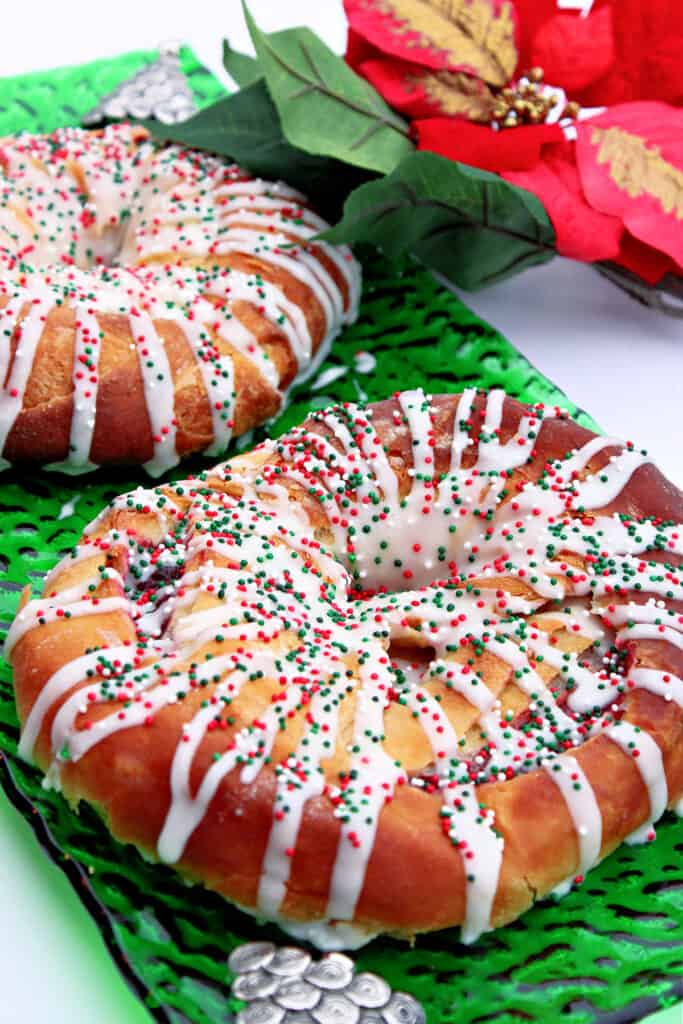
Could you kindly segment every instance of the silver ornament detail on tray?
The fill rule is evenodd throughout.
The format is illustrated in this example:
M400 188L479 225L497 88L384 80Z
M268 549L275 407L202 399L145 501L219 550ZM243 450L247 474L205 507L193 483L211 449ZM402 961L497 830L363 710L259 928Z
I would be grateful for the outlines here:
M179 56L180 44L173 42L160 44L158 59L142 68L132 77L123 82L82 118L82 124L86 127L94 127L107 120L124 120L129 117L137 119L153 117L165 124L177 123L186 120L196 112L197 108L189 83L182 69Z
M237 1014L237 1024L425 1024L426 1018L423 1008L411 995L393 991L383 978L367 972L356 973L353 961L342 953L330 953L315 961L305 950L293 946L279 947L267 942L256 942L237 946L228 959L228 968L236 975L232 983L232 995L248 1004Z

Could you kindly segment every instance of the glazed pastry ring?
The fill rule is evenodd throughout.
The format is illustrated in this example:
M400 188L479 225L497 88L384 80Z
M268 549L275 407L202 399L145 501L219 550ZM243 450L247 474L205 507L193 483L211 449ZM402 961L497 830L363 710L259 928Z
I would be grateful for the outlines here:
M231 440L280 411L290 386L314 370L342 326L355 318L360 289L360 270L349 249L312 240L327 225L310 207L303 196L286 185L254 179L244 170L205 153L152 143L144 130L123 124L94 133L68 127L49 136L20 135L0 142L0 463L39 463L74 474L105 464L142 463L156 477L194 451L221 456Z
M21 748L72 801L94 804L115 836L223 894L239 906L325 948L355 947L381 931L404 937L460 923L465 942L516 917L538 897L566 891L621 842L651 840L656 820L683 797L683 497L636 448L587 432L558 409L522 406L499 391L429 397L416 390L366 408L348 405L312 414L304 425L194 479L120 497L87 529L80 544L49 575L41 598L26 599L7 639L22 730Z

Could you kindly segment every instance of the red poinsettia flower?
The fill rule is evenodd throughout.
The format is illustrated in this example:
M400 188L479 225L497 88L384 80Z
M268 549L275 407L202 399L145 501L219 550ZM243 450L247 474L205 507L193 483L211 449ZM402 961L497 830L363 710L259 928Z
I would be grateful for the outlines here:
M462 71L435 71L417 64L395 61L389 58L362 60L358 69L382 95L390 105L408 117L417 118L445 115L449 117L460 117L487 123L491 120L495 100L492 92L485 82Z
M504 86L513 75L518 58L516 42L516 15L512 0L453 0L448 4L435 0L343 0L352 34L347 58L354 68L361 61L372 57L372 51L408 63L439 71L464 72L495 86Z
M526 126L511 131L493 132L491 128L460 121L455 126L452 119L439 117L419 119L412 123L419 150L428 150L457 161L495 172L533 171L539 164L545 145L564 142L564 133L558 124Z
M514 0L518 18L519 70L539 63L544 68L547 79L570 92L584 106L606 106L641 99L655 99L679 105L683 102L683 17L679 0L578 0L572 6L588 11L583 17L580 10L566 10L572 5L551 0Z
M559 253L583 261L612 260L654 284L666 273L683 271L683 111L671 104L683 102L683 23L678 0L513 0L452 0L447 6L438 0L344 0L350 26L347 60L376 87L390 105L410 118L417 147L493 172L537 195L555 227ZM511 85L529 66L542 66L546 80L584 107L609 108L603 112L584 109L577 122L560 124L562 102L551 118L555 123L525 124L501 131L494 120L502 89Z
M577 140L544 147L541 161L529 171L501 171L503 178L533 192L541 199L556 229L558 250L564 255L587 261L610 259L636 273L650 283L656 283L667 271L680 272L683 267L683 110L657 101L621 104L576 125Z
M576 158L584 194L593 208L620 220L633 237L657 248L683 268L683 110L660 102L635 102L611 107L603 114L578 126Z
M554 226L558 251L564 256L583 261L616 260L619 254L623 228L618 219L595 210L586 202L574 157L574 146L566 140L548 147L535 167L528 171L514 172L503 171L502 175L507 181L533 192L542 202Z

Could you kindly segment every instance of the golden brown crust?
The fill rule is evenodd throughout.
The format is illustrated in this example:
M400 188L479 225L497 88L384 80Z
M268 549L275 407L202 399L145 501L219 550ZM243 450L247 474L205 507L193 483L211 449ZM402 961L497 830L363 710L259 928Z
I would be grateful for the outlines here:
M466 894L463 860L439 824L440 793L402 784L383 811L354 919L362 929L409 935L463 922ZM130 727L98 743L81 760L61 766L62 786L71 800L85 799L97 807L115 836L153 854L170 802L169 769L184 724L199 707L203 692L159 711L152 728ZM547 772L538 768L505 781L488 782L478 788L479 799L495 812L496 829L504 838L504 856L492 914L493 926L508 922L577 871L579 848L571 813ZM238 769L223 779L207 811L188 842L178 868L245 907L254 907L271 823L276 773L267 765L252 783L242 783ZM20 718L24 721L44 683L60 666L92 646L132 640L135 631L128 616L121 612L50 624L25 634L13 651L15 689ZM606 855L649 818L649 795L633 758L602 734L572 751L592 786L602 817L601 857ZM307 802L282 910L285 917L304 921L324 915L341 830L328 794ZM683 796L683 708L646 689L626 693L620 706L625 718L657 741L665 768L670 807ZM683 496L651 464L638 467L606 511L683 522ZM541 427L532 460L512 475L510 490L527 480L537 480L547 463L587 443L594 435L567 418L546 420ZM195 793L214 756L225 750L225 740L263 711L278 688L276 681L264 680L261 688L236 707L234 724L206 735L193 761L191 785ZM414 461L410 434L405 422L396 422L397 403L395 399L375 405L373 421L405 493ZM629 668L651 667L683 678L683 650L664 640L637 639L627 644ZM435 470L445 472L450 455L458 396L437 396L432 400ZM406 710L395 704L387 715L387 742L400 744L406 766L423 764L424 737L417 733ZM507 398L499 434L503 443L515 434L527 407ZM273 763L292 750L303 731L303 714L298 712L274 748ZM37 761L46 769L52 760L49 733L59 702L45 717L36 749ZM336 754L338 764L345 764L352 708L348 706ZM486 397L479 394L474 405L473 437L477 438L485 410ZM607 448L593 456L587 471L601 469L618 449ZM138 528L142 519L133 512L117 512L117 526ZM59 591L86 573L81 562L55 584ZM304 425L307 431L332 437L329 429L314 418ZM510 669L500 670L499 688L510 690ZM465 464L474 465L476 445L466 455ZM633 596L644 602L647 590Z

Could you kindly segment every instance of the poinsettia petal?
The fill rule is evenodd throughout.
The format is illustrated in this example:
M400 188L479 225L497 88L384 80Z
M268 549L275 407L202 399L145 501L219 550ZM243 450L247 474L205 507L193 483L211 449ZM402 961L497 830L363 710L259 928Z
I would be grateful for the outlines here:
M526 126L495 133L491 128L451 118L425 118L414 121L412 126L417 138L418 149L435 152L454 160L494 172L519 170L526 171L536 166L539 161L543 145L563 138L562 129L557 125Z
M570 97L585 106L607 106L631 100L656 99L677 104L683 103L683 19L680 0L595 0L590 17L604 9L611 9L615 44L615 60L606 74ZM518 74L532 66L532 46L538 32L558 11L558 0L515 0L518 23ZM555 85L547 68L546 80Z
M517 19L517 31L518 63L515 76L518 77L533 65L532 54L532 47L533 41L539 29L557 13L558 5L556 0L514 0Z
M576 97L585 106L611 106L625 101L650 99L683 104L683 14L679 0L598 0L599 4L612 7L616 48L616 59L607 75ZM523 0L527 4L537 0Z
M589 262L600 260L615 259L619 253L623 227L620 219L597 211L590 206L584 198L577 170L573 160L573 144L566 143L545 147L542 160L530 171L502 172L502 178L535 194L543 204L556 232L558 252L563 256Z
M535 35L532 44L531 63L544 69L546 81L569 92L574 92L583 89L607 73L615 60L615 45L611 7L603 7L582 18L577 12L560 12L544 23Z
M586 199L594 209L620 218L634 237L671 257L679 266L683 268L683 111L663 103L645 102L618 105L599 116L578 124L576 149L579 172Z
M646 282L653 285L658 283L665 274L670 272L675 273L679 272L676 263L663 253L633 237L629 232L625 230L619 253L613 262L635 273Z
M451 0L448 7L438 0L344 0L344 7L352 30L389 56L434 69L465 72L496 86L506 85L513 75L517 61L515 37L515 13L511 0Z
M345 57L346 62L355 70L360 73L360 67L363 62L383 56L381 51L374 47L362 36L349 27L347 37L347 43Z
M489 121L495 100L486 84L461 72L436 71L393 59L363 61L358 70L377 90L392 107L410 117L420 117L443 114L451 117L460 116L475 121Z

